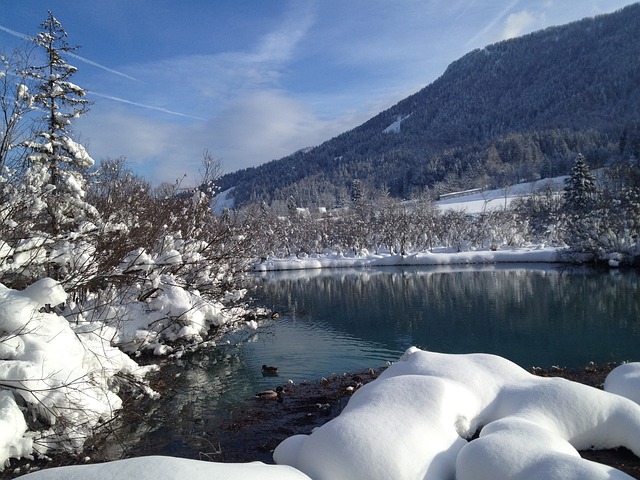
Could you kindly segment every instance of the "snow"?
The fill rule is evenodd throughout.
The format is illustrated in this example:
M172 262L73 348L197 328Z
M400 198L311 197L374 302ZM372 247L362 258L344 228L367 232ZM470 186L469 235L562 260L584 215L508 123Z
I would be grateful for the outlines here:
M363 252L357 255L333 254L317 254L306 256L292 256L284 258L270 258L254 265L253 270L259 272L285 270L294 270L328 268L345 268L391 266L422 266L468 264L519 263L549 263L568 262L568 258L562 255L567 249L558 247L546 247L538 245L529 247L517 248L506 248L494 251L490 250L485 250L458 252L451 249L438 249L433 252L421 252L405 255L374 254L369 252Z
M113 412L121 406L121 401L113 388L115 376L120 373L129 374L141 381L151 367L140 367L119 349L114 347L93 328L82 325L72 325L63 317L54 312L53 308L67 300L67 295L58 282L48 278L43 278L21 291L11 290L0 284L0 375L2 385L0 392L0 468L9 458L30 457L33 448L42 453L52 448L73 450L80 446L97 425L113 416ZM34 430L27 429L27 425L37 417L43 427Z
M27 425L21 410L16 403L13 394L9 391L0 391L0 458L17 458L30 455L33 447L31 438L25 437L27 429Z
M395 121L383 130L383 133L400 133L401 129L401 125L403 121L411 115L412 114L409 114L405 116L404 117L400 115L397 116L397 120Z
M235 187L232 187L228 189L219 193L212 198L211 205L212 211L219 215L227 208L232 209L235 204L232 194Z
M468 195L455 196L434 202L442 210L453 210L464 211L470 214L484 212L489 210L502 209L510 205L513 200L520 197L530 195L535 192L548 187L551 191L562 192L567 176L561 176L557 177L544 179L533 182L529 182L513 185L500 189L486 190Z
M613 393L626 397L640 404L640 362L633 362L620 365L613 370L607 377L604 386L604 390Z
M632 478L613 468L581 458L577 450L625 447L640 455L640 405L622 396L560 378L537 377L502 357L486 354L445 354L426 351L412 347L375 380L356 391L340 415L307 435L295 435L284 440L274 451L275 466L258 463L224 464L158 456L131 459L102 464L56 468L33 473L22 478L32 480L84 479L105 480L124 478L153 479L213 479L220 478L240 480L261 478L333 480L420 479L494 480L501 479L536 480L541 478L558 479L622 480ZM632 371L637 392L640 363L617 368ZM612 373L612 377L623 383L622 376Z
M309 477L291 467L275 465L269 465L259 462L255 462L240 464L228 464L158 456L149 456L116 461L109 463L94 465L84 465L64 467L40 471L23 476L24 480L118 480L125 479L148 480L173 480L177 479L200 480L309 480Z
M559 378L536 377L507 360L497 356L485 354L452 355L429 352L411 348L376 380L359 389L339 416L307 435L295 435L282 442L273 453L276 463L294 466L315 479L455 479L492 480L503 478L532 479L547 478L578 479L622 479L630 477L614 469L579 458L578 449L626 447L636 454L640 455L640 405L620 396ZM479 429L480 438L469 441Z

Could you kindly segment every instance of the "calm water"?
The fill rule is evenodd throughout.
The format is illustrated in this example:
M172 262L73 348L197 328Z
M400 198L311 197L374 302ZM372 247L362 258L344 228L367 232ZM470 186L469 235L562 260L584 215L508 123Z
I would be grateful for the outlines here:
M640 359L640 275L635 271L602 271L550 266L509 266L488 267L368 269L364 270L268 273L257 279L261 292L259 299L282 313L282 319L265 327L262 340L252 352L268 361L276 363L292 376L375 366L394 359L408 347L414 345L430 350L449 353L487 352L503 356L524 367L560 365L570 367L584 367L589 361L602 362Z
M598 363L627 360L640 360L640 275L634 271L598 271L552 266L510 266L444 268L431 267L275 272L255 276L253 296L258 303L278 311L281 318L263 321L258 329L236 332L225 339L228 343L209 352L202 352L173 367L177 378L173 396L168 394L150 415L150 426L131 432L140 441L142 453L158 453L189 456L203 446L193 444L194 432L210 432L221 419L230 418L240 402L250 399L256 391L292 381L313 380L336 373L377 367L396 360L409 345L446 353L486 352L501 355L524 367L557 365L581 368L591 361ZM262 363L279 367L279 377L263 377L260 371Z

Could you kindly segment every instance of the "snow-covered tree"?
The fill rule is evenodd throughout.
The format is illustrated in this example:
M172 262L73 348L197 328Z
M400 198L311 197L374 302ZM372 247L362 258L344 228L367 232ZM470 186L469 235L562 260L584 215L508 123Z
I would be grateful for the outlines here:
M587 213L593 207L596 191L596 183L595 178L591 173L584 157L582 154L578 154L572 168L572 173L565 181L565 194L566 206L571 213L582 215Z
M47 18L41 25L42 30L33 40L38 50L44 54L44 60L41 65L29 67L25 73L37 86L37 91L33 92L32 103L42 114L33 138L23 143L28 150L26 181L32 193L44 202L34 202L34 206L39 206L44 217L40 229L55 235L78 226L96 215L96 210L84 201L85 171L95 163L83 146L71 137L72 121L87 112L90 102L85 99L86 91L70 81L77 69L66 62L65 55L77 49L67 44L67 34L50 10Z
M354 179L351 183L351 190L350 194L352 203L357 206L362 202L364 195L362 182L358 179Z

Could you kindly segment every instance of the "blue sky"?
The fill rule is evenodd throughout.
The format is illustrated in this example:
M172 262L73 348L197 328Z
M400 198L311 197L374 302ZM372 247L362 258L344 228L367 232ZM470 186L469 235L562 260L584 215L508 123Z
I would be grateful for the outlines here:
M260 164L320 143L358 125L438 78L450 63L475 48L551 26L617 10L634 1L613 0L162 0L0 0L0 52L7 52L22 42L20 34L35 35L50 8L69 35L69 43L82 46L69 61L79 69L73 81L88 90L94 104L89 113L75 123L75 133L95 159L126 157L131 167L153 183L176 180L186 174L185 184L196 183L203 150L207 149L221 161L223 173Z

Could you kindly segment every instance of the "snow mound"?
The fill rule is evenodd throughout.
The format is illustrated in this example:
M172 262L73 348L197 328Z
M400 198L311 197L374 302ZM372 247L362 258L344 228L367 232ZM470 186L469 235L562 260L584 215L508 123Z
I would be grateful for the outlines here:
M14 457L26 457L30 455L33 447L31 438L24 437L27 430L27 425L21 410L16 403L13 394L8 391L0 391L0 459L6 459Z
M340 416L307 435L296 435L285 440L274 450L274 461L298 468L314 479L437 479L448 478L481 480L558 478L623 479L631 477L614 469L580 458L577 450L624 446L640 456L640 406L626 398L563 379L537 377L504 358L486 354L451 355L429 352L411 348L376 380L358 390ZM479 430L479 438L471 440Z
M177 479L206 480L310 480L306 475L288 466L270 465L259 462L255 462L239 464L228 464L158 456L150 456L121 460L104 464L72 466L40 471L23 476L24 480L102 480L125 479L148 480L173 480Z
M640 405L640 362L633 362L620 365L610 372L605 381L604 386L604 390L628 398Z
M54 307L66 301L67 294L59 283L49 278L43 278L21 291L11 290L0 283L0 471L9 458L28 457L36 448L41 454L52 448L73 451L79 449L98 424L112 417L114 411L121 407L114 376L119 373L128 373L140 381L151 367L141 367L109 342L96 328L71 324L62 316L52 311Z

